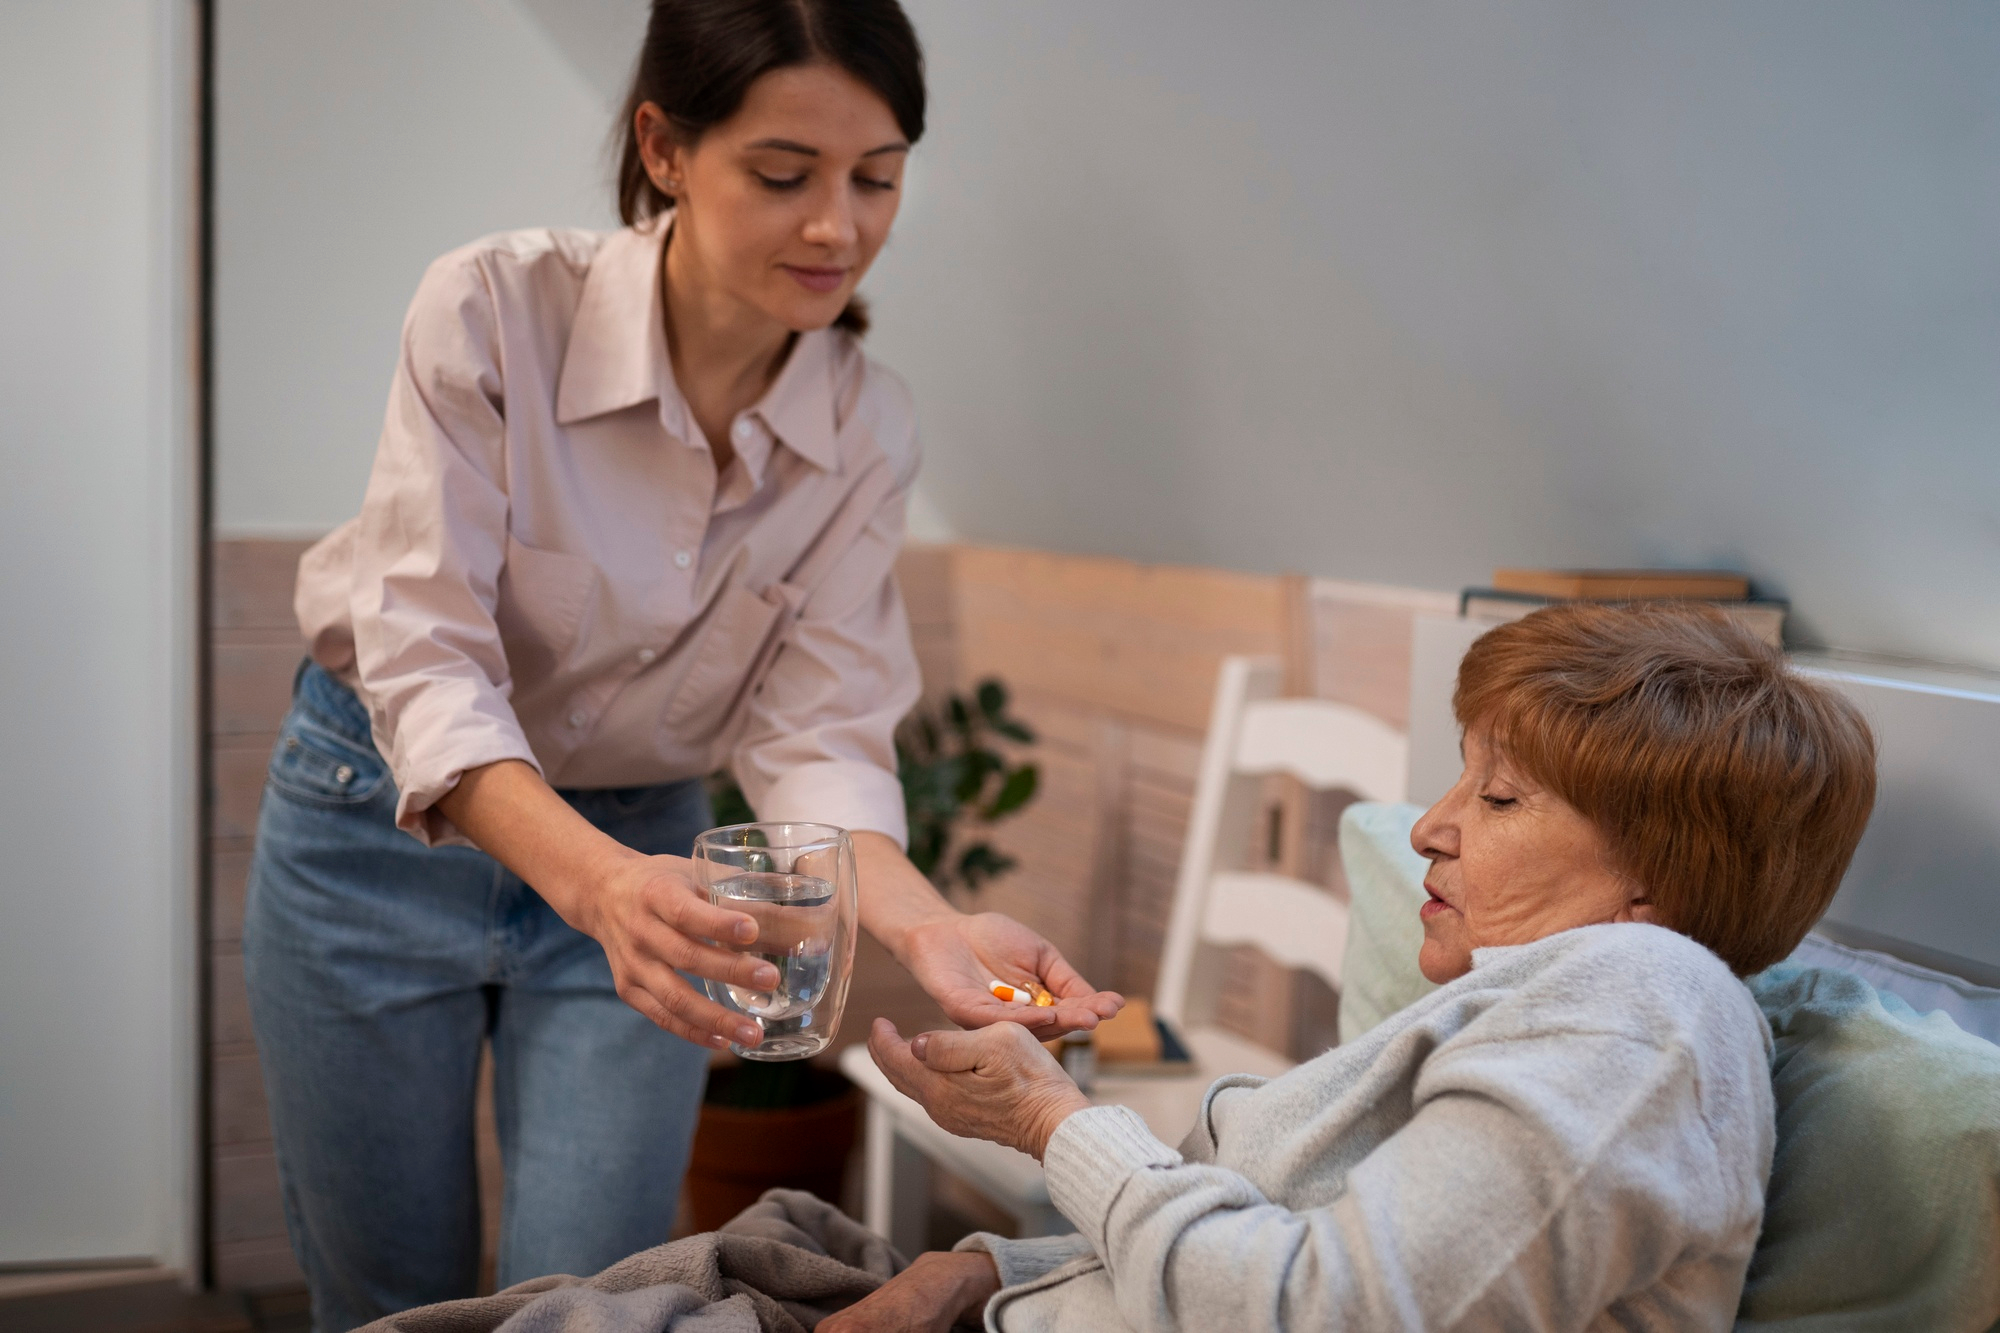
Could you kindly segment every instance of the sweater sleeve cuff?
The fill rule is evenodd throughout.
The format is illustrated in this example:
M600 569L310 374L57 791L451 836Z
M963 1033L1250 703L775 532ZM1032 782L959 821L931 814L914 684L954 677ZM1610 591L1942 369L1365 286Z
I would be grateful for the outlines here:
M1067 1116L1051 1137L1043 1158L1051 1202L1094 1243L1102 1240L1109 1212L1131 1176L1142 1170L1182 1165L1182 1156L1156 1138L1137 1113L1123 1106L1097 1106Z
M831 760L801 764L785 772L755 805L761 822L809 822L827 824L853 831L875 831L891 836L899 846L907 846L907 823L902 788L897 776L871 763L855 760Z
M1019 1240L1008 1239L989 1233L975 1233L960 1240L954 1247L955 1252L983 1251L993 1259L1002 1289L1035 1281L1067 1263L1093 1252L1088 1242L1076 1233Z

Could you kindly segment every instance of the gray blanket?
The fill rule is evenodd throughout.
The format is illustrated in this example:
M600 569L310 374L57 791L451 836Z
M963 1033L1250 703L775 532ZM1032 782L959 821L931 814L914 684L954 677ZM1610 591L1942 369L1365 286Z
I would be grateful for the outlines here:
M490 1296L445 1302L400 1313L369 1324L362 1333L810 1333L820 1319L857 1301L908 1265L888 1243L813 1194L774 1188L718 1231L671 1242L633 1255L588 1279L556 1275L528 1280Z

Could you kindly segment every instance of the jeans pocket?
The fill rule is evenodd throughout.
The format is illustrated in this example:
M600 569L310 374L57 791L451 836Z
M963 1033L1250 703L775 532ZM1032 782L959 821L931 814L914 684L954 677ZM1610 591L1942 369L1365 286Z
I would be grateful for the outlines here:
M388 778L387 766L372 746L360 745L310 721L295 711L286 721L285 727L274 749L267 773L269 786L293 798L322 806L347 807L367 803L382 789Z

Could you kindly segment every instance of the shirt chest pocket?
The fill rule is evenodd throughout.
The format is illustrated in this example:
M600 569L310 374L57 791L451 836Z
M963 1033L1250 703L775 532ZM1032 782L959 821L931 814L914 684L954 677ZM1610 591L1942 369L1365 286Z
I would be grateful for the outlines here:
M495 616L513 673L518 678L543 678L555 670L581 637L599 577L592 562L580 556L540 549L516 540L511 533L507 536L505 565L500 576Z
M698 633L688 667L662 717L662 730L682 745L704 743L722 732L744 710L771 665L804 599L800 591L789 584L777 583L759 593L734 583L722 589Z

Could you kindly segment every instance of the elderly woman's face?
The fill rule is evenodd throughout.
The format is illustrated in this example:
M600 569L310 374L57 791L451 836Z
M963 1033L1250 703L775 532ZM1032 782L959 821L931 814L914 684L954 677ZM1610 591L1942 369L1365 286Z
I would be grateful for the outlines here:
M1425 937L1418 963L1426 979L1442 984L1468 973L1475 948L1523 944L1578 926L1616 921L1650 921L1653 913L1638 885L1614 871L1603 834L1573 807L1520 772L1481 733L1468 732L1464 742L1465 769L1454 788L1418 821L1411 836L1414 849L1432 863L1424 881L1431 898L1421 910Z

